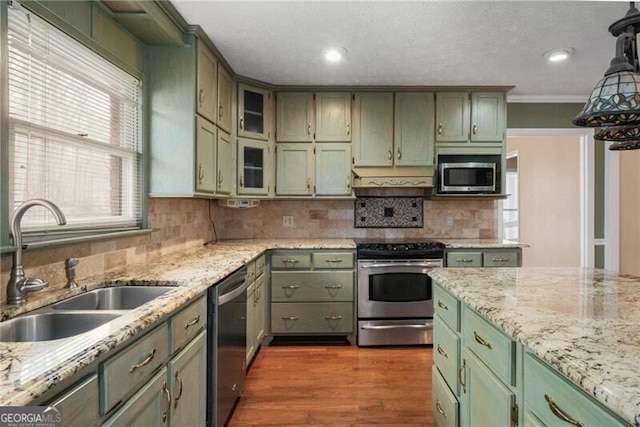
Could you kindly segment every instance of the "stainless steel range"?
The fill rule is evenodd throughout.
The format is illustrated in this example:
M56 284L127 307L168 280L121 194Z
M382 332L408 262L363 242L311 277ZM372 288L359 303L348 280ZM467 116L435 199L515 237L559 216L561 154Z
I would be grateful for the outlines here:
M358 346L394 345L415 345L432 343L433 296L431 279L426 275L430 269L443 266L444 243L434 241L383 241L357 240L358 288Z

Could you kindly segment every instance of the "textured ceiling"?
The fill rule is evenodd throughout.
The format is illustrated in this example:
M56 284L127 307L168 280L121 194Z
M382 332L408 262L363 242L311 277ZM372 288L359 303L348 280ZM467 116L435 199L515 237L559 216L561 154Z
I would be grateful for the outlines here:
M615 38L608 33L607 26L627 13L628 2L482 1L374 1L227 1L171 0L187 22L201 26L237 74L278 85L514 85L508 96L513 99L530 97L563 100L584 100L606 69L615 52ZM575 48L575 53L565 64L550 64L542 57L545 51L564 47ZM348 50L346 60L337 64L325 64L321 54L328 46L341 46Z

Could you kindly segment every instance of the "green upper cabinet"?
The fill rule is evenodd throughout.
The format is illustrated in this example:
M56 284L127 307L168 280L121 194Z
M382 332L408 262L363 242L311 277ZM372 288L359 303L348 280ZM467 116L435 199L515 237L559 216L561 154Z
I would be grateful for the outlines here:
M353 117L354 166L393 166L393 122L394 118L393 105L393 92L364 92L354 94Z
M325 93L316 93L315 98L315 110L316 114L315 127L315 140L318 142L347 142L351 141L351 103L352 97L350 92L327 92Z
M227 70L223 66L218 67L217 83L218 105L218 114L217 123L220 128L229 133L232 131L232 107L233 81Z
M276 141L281 142L309 142L313 141L315 132L314 117L314 104L313 94L308 92L279 92L276 99L277 109Z
M351 162L351 143L317 143L315 155L316 186L315 193L319 196L346 196L351 195L351 179L352 179L350 166Z
M204 117L213 123L217 123L218 115L217 84L217 60L213 54L203 43L199 42L197 50L197 113Z
M505 139L506 117L506 109L505 94L501 92L472 92L471 97L471 141L486 142L501 142Z
M313 195L314 179L314 148L312 144L277 144L276 151L276 196L309 196Z
M434 131L435 97L433 92L400 92L395 94L395 112L394 165L399 166L432 166L434 162Z
M238 174L237 191L238 195L261 195L265 196L269 194L271 177L269 173L273 162L270 146L267 142L239 138L238 141Z
M268 140L270 137L271 92L266 89L239 83L238 86L238 112L237 135L240 137Z
M197 165L195 180L196 183L195 188L197 193L214 194L216 190L216 158L217 136L217 128L211 123L201 117L197 117L196 165Z
M441 92L436 94L436 142L493 142L502 143L504 139L506 120L506 96L504 92Z
M233 180L232 173L232 159L233 149L231 136L227 133L221 130L218 130L216 149L217 180L216 187L216 194L228 195L231 193Z

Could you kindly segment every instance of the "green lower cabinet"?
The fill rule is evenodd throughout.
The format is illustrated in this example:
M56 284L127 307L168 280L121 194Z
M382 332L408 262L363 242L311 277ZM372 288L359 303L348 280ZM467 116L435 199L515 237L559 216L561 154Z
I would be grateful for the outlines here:
M516 394L499 380L494 373L481 362L473 352L465 348L462 355L462 364L461 371L465 382L461 382L460 413L461 426L480 427L512 426L516 424L512 419L512 414L516 401Z
M171 403L171 398L169 388L167 381L167 368L165 366L119 410L103 425L108 427L125 426L141 426L152 427L168 425L168 420Z
M175 427L186 426L206 426L206 378L204 378L207 368L206 337L206 331L203 331L178 354L168 364L168 373L172 402L170 412L170 425Z
M97 425L100 417L99 412L99 393L98 378L96 374L92 374L67 390L62 395L58 396L47 404L47 406L54 406L61 411L63 424L66 427L83 427L91 425Z
M435 364L432 369L432 409L434 424L437 427L454 427L458 426L458 416L459 406L458 401L448 386Z

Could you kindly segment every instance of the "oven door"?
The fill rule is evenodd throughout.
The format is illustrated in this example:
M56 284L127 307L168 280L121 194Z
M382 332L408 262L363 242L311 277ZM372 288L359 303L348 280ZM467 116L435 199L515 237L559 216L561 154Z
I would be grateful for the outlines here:
M442 260L374 260L358 260L358 318L429 318L433 317L432 287L431 278L426 274L432 268L442 266Z

